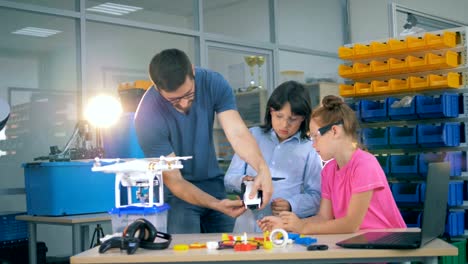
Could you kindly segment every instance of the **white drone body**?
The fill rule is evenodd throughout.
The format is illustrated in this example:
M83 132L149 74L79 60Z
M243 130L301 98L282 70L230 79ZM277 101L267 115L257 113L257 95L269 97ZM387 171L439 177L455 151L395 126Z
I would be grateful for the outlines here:
M151 207L154 205L161 206L164 204L164 189L162 173L170 170L183 168L181 160L191 159L193 156L175 157L168 157L162 156L158 158L136 159L122 162L120 159L102 159L96 158L92 171L95 171L116 174L115 183L115 204L116 208L121 207L120 194L120 184L125 187L127 187L128 204L132 205L132 196L131 187L148 187L148 204L144 205ZM154 186L159 186L159 197L158 202L154 203ZM114 164L101 166L101 161L111 161L118 162Z

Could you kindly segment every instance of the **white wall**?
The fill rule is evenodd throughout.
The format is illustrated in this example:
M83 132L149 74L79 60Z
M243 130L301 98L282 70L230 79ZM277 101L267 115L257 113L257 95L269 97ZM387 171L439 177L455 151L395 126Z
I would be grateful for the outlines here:
M350 15L351 37L351 43L362 42L375 39L384 39L389 37L389 28L388 23L389 21L388 2L393 2L418 11L446 18L468 24L468 16L465 14L468 9L468 1L464 0L447 0L443 1L437 0L396 0L392 1L376 0L350 0Z

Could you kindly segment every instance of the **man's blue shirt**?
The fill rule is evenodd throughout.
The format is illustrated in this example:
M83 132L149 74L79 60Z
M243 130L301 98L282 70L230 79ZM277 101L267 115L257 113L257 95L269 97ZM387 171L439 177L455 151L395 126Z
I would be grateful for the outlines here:
M173 152L178 156L194 156L191 160L183 161L184 167L181 171L184 179L195 182L223 176L223 172L219 168L217 161L213 140L213 128L215 113L220 113L227 110L237 110L233 90L221 74L203 68L195 68L195 97L192 105L188 113L182 113L178 111L152 86L143 97L137 110L135 118L135 127L140 145L146 157L158 157L162 155L167 155Z

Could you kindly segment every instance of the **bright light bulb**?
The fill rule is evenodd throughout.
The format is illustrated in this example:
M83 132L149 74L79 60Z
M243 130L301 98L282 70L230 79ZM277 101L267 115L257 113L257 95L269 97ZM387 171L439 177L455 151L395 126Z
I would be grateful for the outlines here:
M118 99L111 96L105 95L99 95L92 98L89 101L84 114L86 119L94 126L101 128L106 128L115 124L118 120L122 112L122 108L121 104Z

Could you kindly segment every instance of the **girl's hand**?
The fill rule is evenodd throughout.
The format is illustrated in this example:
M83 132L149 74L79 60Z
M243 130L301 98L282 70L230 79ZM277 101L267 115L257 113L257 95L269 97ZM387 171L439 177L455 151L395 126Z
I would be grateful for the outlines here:
M287 231L296 233L300 234L302 231L304 226L304 222L293 213L284 211L279 214L283 228Z
M279 228L283 228L282 224L282 220L280 217L274 216L267 216L257 221L258 226L260 227L263 232L267 231L271 231L274 229Z

